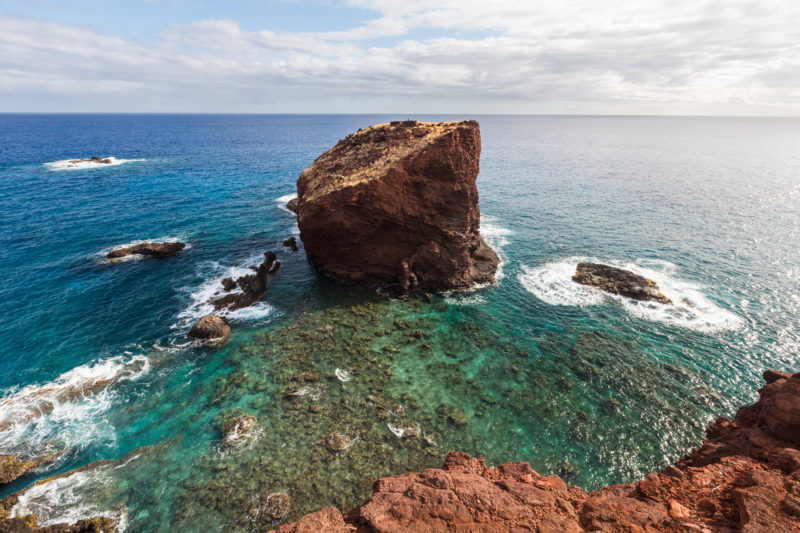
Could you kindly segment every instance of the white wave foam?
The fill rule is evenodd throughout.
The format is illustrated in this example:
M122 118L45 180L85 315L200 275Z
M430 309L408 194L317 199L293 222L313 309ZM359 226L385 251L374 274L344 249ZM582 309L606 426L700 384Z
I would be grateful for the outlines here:
M352 378L351 372L347 370L343 370L338 368L336 368L334 373L338 380L342 382L349 382Z
M294 216L297 215L290 210L287 206L288 202L293 199L297 198L297 193L292 193L280 197L275 200L278 204L278 207L282 210Z
M119 258L108 258L107 254L115 250L148 243L162 243L182 242L186 243L184 251L191 249L191 245L187 242L186 236L165 236L165 237L137 240L111 246L94 253L94 257L98 262L107 264L110 263L116 263L128 261L137 261L147 257L140 254L133 254Z
M721 308L704 295L699 285L678 278L676 265L660 260L641 260L631 263L599 260L587 257L572 257L547 263L536 267L523 266L518 278L524 289L549 305L588 306L601 304L612 299L617 301L632 315L649 320L662 322L699 331L710 332L737 329L742 325L742 319L729 311ZM673 305L666 305L654 302L642 302L611 294L573 282L572 278L578 262L598 262L630 270L656 281L662 293L672 300Z
M450 293L445 296L445 302L450 305L474 306L481 305L486 303L486 299L483 295L476 293Z
M149 357L129 353L79 366L42 385L29 385L20 389L6 391L0 399L0 450L25 456L41 456L69 449L79 449L92 442L115 441L114 429L105 418L105 413L117 399L117 394L111 386L121 381L135 380L150 371Z
M240 265L232 266L226 266L216 262L205 263L200 266L205 273L212 272L211 276L198 287L187 289L190 302L186 310L178 314L178 323L173 325L173 329L188 329L198 320L209 313L224 316L230 320L253 321L264 319L273 313L274 308L265 301L259 301L248 307L232 311L227 309L216 310L211 301L226 294L232 294L241 293L241 289L237 288L229 292L225 292L222 286L222 279L229 278L235 280L239 277L255 273L249 266L257 265L264 261L263 253L249 259Z
M43 164L50 170L56 171L63 170L77 170L95 168L99 168L115 166L131 162L145 161L145 159L119 159L114 157L102 158L112 161L109 163L104 163L92 161L91 160L87 161L79 159L73 159L63 160L45 163Z
M11 509L11 517L20 517L32 514L37 515L39 527L44 527L60 523L74 523L87 518L102 516L113 518L118 522L118 531L124 531L128 525L127 509L123 506L112 509L104 509L91 502L99 496L98 492L103 492L109 489L113 481L108 472L108 465L77 472L37 484L20 493L17 503Z
M503 268L506 262L504 251L505 247L510 244L508 237L515 233L510 229L500 226L499 219L493 216L481 214L480 231L486 242L498 255L500 259L495 277L498 282L504 277L504 273Z

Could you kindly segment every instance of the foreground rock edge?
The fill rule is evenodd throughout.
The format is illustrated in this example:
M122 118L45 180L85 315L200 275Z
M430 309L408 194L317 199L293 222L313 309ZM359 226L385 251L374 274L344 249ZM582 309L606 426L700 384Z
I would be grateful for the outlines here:
M759 390L759 402L739 409L734 419L720 418L707 429L707 437L702 446L674 464L635 483L608 486L587 494L579 487L569 487L557 475L542 476L530 469L529 463L508 463L495 467L461 452L450 452L442 468L380 479L373 485L373 495L368 501L344 515L334 507L327 507L273 530L279 533L332 532L377 532L500 531L573 532L675 532L720 533L738 531L749 533L772 531L800 532L800 375L770 371L764 373L767 385Z

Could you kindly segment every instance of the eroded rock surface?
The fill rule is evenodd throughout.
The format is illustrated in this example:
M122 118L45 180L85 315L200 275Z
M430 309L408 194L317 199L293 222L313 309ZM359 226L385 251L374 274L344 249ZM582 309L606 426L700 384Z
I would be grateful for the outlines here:
M228 420L223 426L222 431L223 438L221 443L225 446L235 446L245 441L250 435L257 421L256 417L246 414Z
M431 123L403 121L369 127L347 137L302 172L298 180L298 201L296 209L301 236L309 260L333 278L345 281L399 284L403 290L468 288L474 285L494 282L499 258L479 234L480 216L476 183L479 168L480 136L478 123L474 121Z
M740 408L734 420L721 418L708 428L704 445L678 462L635 483L605 487L588 494L578 487L569 487L557 476L542 476L530 469L528 463L507 463L496 468L460 452L450 452L442 468L381 479L374 484L372 499L343 516L334 506L307 515L296 522L279 527L278 533L317 531L352 532L488 532L527 531L546 533L617 532L621 533L692 532L704 533L743 532L800 532L800 382L800 373L765 372L766 386L759 391L761 398L756 404Z
M192 328L186 336L190 338L204 340L209 344L217 345L223 343L229 339L231 334L230 324L226 318L215 315L206 315L199 320Z
M666 304L672 304L671 300L661 293L657 284L651 280L627 270L602 264L588 263L582 262L577 265L576 274L571 278L577 283L596 287L606 292L642 301L655 301Z
M176 242L164 242L160 243L144 243L118 249L108 253L107 258L116 259L132 255L140 255L158 258L163 258L172 256L177 254L186 247L186 243Z
M0 454L0 486L10 483L31 471L46 461L46 459L42 459L26 461L21 460L14 455L8 455Z
M225 278L222 282L223 288L228 294L212 301L215 309L220 310L226 309L233 310L244 308L249 306L262 299L268 287L269 277L275 274L280 266L280 262L276 260L276 255L268 250L264 255L265 259L259 266L250 267L255 273L239 277L235 281L230 278ZM237 292L232 292L237 286L241 290Z

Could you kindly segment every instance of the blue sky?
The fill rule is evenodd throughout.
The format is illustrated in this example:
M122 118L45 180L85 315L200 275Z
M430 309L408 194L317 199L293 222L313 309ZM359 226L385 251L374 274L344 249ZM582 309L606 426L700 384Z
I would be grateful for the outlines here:
M216 2L201 0L0 0L0 112L242 112L674 114L799 116L800 107L800 3L793 0L619 0L603 3L593 0L439 0L395 0L299 1L251 0Z

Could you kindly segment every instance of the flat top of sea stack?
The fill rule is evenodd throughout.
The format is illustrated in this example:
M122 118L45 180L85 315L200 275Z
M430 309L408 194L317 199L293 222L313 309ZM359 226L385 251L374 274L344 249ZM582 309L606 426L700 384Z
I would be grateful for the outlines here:
M421 122L410 120L392 122L371 126L360 130L339 141L335 146L317 158L313 164L301 173L300 178L304 185L303 201L312 201L318 197L339 189L383 176L388 168L410 155L417 153L427 146L461 128L478 129L478 124L475 120L444 122ZM311 179L323 175L326 179Z

